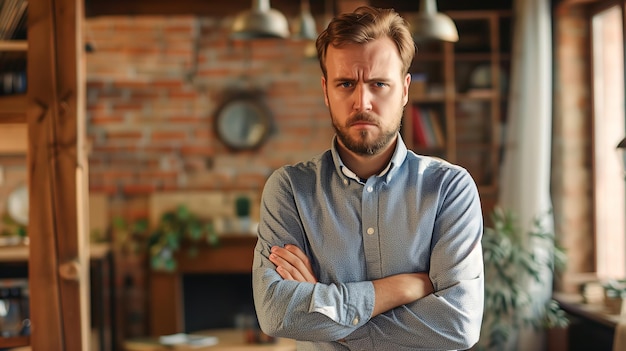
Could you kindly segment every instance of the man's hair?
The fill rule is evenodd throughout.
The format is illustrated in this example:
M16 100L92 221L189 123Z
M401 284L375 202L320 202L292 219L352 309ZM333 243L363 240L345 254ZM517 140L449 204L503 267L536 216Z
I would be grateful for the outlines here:
M402 63L403 74L407 73L416 51L415 45L407 21L392 9L383 9L366 6L361 6L351 13L344 13L333 19L328 26L317 38L316 45L319 61L324 77L327 77L326 60L326 54L328 46L340 47L346 44L364 44L383 37L388 37L394 41L398 50Z

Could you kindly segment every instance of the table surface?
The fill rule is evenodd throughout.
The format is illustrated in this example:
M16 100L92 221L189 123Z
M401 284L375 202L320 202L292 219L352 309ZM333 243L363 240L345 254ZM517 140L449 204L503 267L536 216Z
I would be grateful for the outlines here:
M217 351L222 350L227 351L296 351L296 345L295 340L279 338L273 343L265 344L255 344L247 343L245 339L245 331L237 329L213 329L189 334L214 336L218 338L218 344L211 346L200 346L178 345L173 348L159 344L158 338L143 338L128 340L124 344L125 351L169 351L174 350Z
M610 314L603 304L593 303L584 303L581 294L554 293L554 297L559 303L563 309L569 313L581 316L611 328L616 328L617 324L626 322L626 315Z

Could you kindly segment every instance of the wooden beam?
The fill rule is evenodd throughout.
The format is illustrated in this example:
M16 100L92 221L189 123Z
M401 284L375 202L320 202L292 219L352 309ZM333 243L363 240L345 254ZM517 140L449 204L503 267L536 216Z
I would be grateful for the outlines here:
M86 198L86 159L84 149L84 72L83 36L81 31L83 18L83 0L31 1L28 11L28 91L27 116L29 138L28 157L29 200L30 206L28 230L30 241L29 275L32 330L31 344L34 351L76 351L89 349L88 239L86 231L86 219L83 211L88 205Z

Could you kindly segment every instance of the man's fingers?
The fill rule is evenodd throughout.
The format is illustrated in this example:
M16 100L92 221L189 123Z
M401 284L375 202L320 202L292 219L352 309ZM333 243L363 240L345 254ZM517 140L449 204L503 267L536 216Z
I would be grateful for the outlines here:
M309 259L307 255L298 247L294 245L287 244L284 249L295 255L298 259L304 263L304 264L309 265Z
M293 266L290 262L286 260L277 254L270 254L270 261L277 266L276 270L283 279L302 281L307 281L305 277L299 272L297 268Z
M309 258L297 246L291 245L287 245L284 247L274 246L271 250L270 260L278 267L279 266L288 271L293 279L298 281L316 283L317 280L313 273Z

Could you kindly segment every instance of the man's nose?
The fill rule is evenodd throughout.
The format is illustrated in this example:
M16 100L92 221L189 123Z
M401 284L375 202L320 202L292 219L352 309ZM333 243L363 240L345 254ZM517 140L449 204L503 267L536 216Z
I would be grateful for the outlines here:
M371 99L372 99L371 93L364 84L358 84L357 85L354 91L354 103L353 108L357 111L368 111L372 109Z

